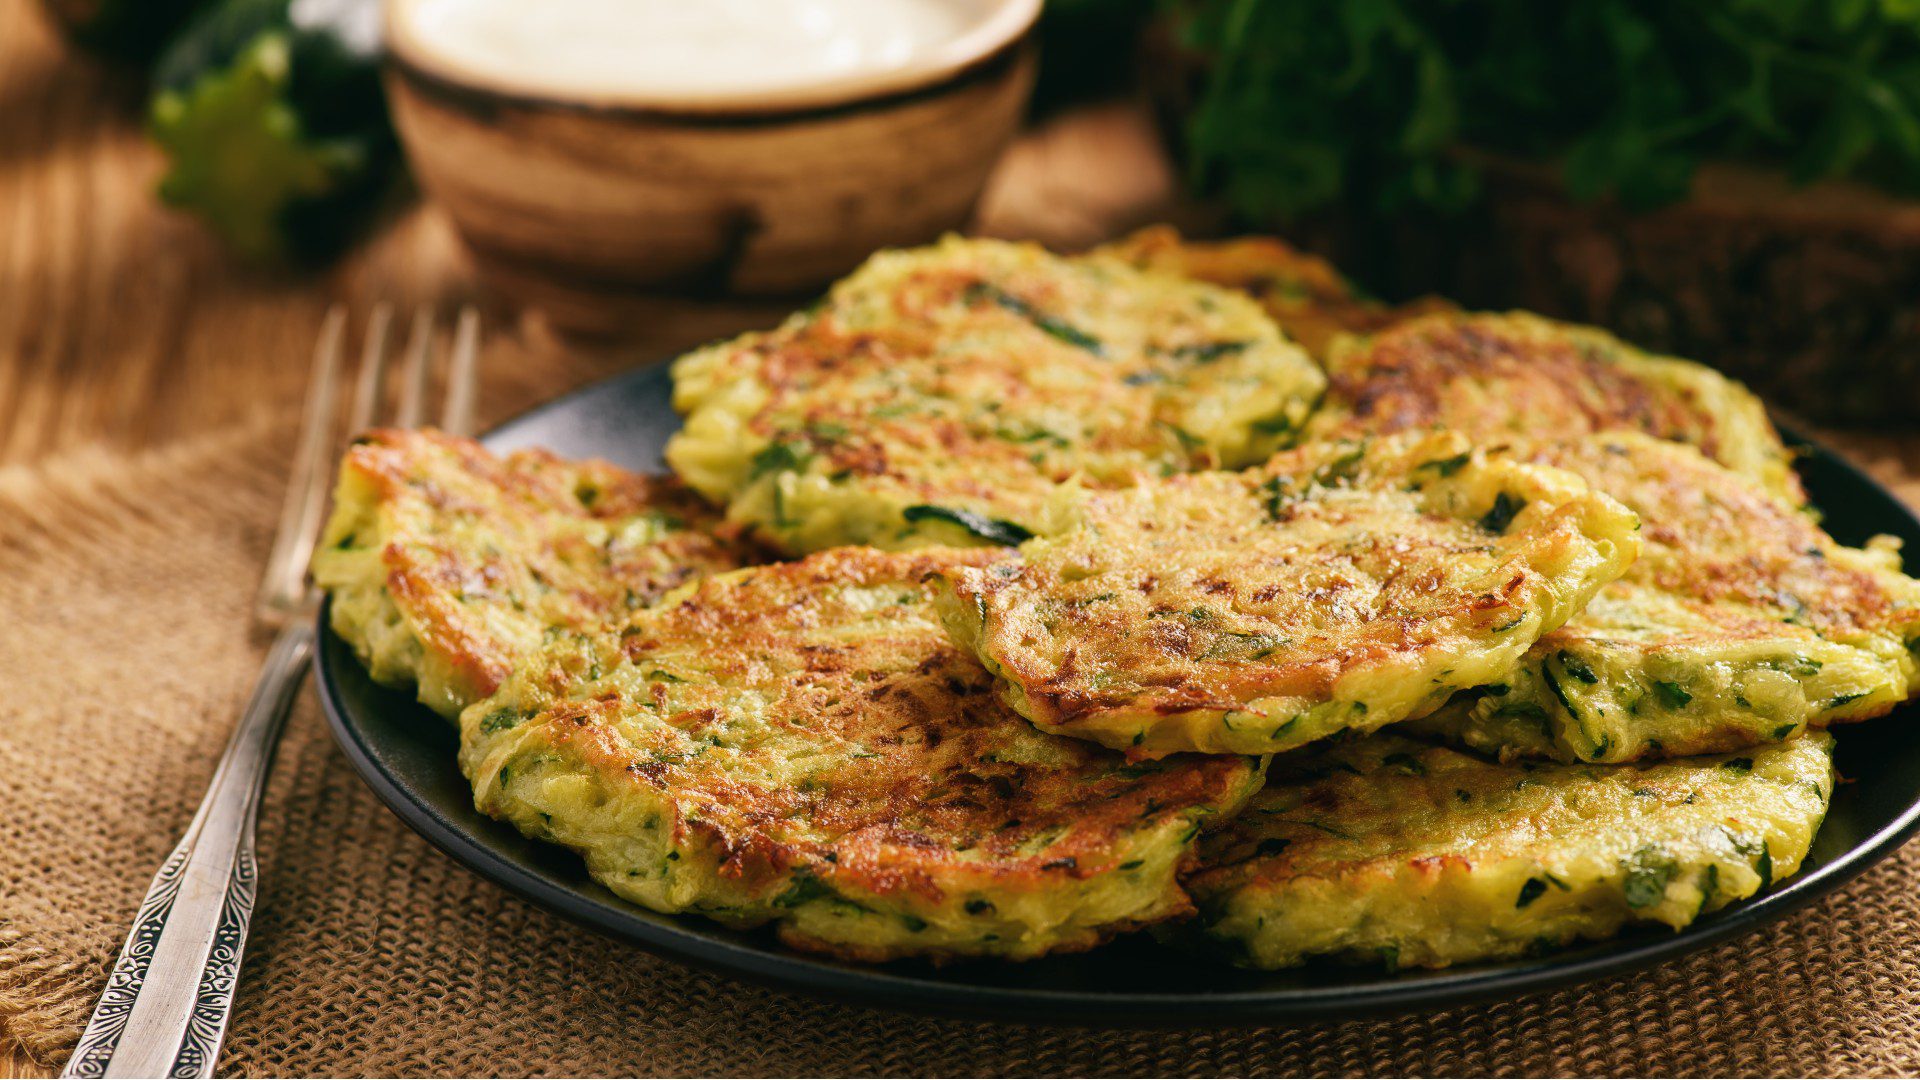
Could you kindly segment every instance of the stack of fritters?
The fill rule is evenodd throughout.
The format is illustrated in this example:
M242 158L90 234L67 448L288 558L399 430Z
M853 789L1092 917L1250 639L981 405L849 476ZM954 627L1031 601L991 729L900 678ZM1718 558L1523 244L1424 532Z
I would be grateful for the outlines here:
M1273 968L1319 956L1425 966L1518 955L1650 921L1677 927L1793 873L1806 856L1834 784L1826 725L1883 714L1920 691L1920 591L1889 544L1845 548L1814 524L1778 436L1751 394L1706 369L1534 316L1463 314L1435 301L1395 309L1359 298L1326 265L1266 239L1193 246L1159 229L1078 259L987 240L882 254L784 326L704 348L676 364L676 404L687 417L666 456L688 486L530 453L497 459L471 443L430 434L377 433L350 452L316 576L333 594L333 623L381 681L406 686L461 725L461 761L482 810L581 853L594 877L637 904L749 926L772 923L791 945L864 959L1041 956L1151 925L1166 941Z

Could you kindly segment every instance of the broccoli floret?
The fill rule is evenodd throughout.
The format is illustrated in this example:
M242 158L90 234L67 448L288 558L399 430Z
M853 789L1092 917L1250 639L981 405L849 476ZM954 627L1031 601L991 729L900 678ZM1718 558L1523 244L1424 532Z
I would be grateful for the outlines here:
M198 215L241 255L258 260L311 260L334 253L369 215L398 164L379 80L377 36L366 32L368 16L377 16L378 0L224 0L190 26L159 62L151 108L151 130L170 161L159 194L170 204Z

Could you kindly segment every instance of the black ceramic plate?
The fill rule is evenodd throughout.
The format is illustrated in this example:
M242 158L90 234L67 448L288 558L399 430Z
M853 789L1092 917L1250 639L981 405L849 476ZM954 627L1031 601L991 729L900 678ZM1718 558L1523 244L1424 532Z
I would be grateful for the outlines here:
M455 737L450 726L405 696L373 685L346 645L326 629L323 612L317 678L328 721L355 770L404 821L464 865L547 909L652 951L754 980L893 1007L1038 1021L1174 1025L1245 1023L1435 1007L1478 998L1514 995L1655 963L1753 929L1823 896L1897 848L1920 826L1920 724L1912 706L1884 719L1844 729L1838 743L1838 768L1852 783L1840 787L1804 871L1781 887L1705 918L1685 932L1650 930L1536 960L1397 974L1330 966L1271 973L1245 972L1190 958L1141 939L1124 940L1087 954L1021 964L965 963L938 968L913 962L866 967L813 958L784 949L767 932L733 933L699 918L658 915L624 902L590 880L578 858L478 814L454 761ZM599 456L636 469L658 470L663 443L676 427L665 369L655 368L612 379L525 414L486 437L496 450L540 444L568 457ZM1892 496L1827 450L1807 445L1801 474L1836 538L1856 545L1875 533L1892 533L1920 552L1920 522Z

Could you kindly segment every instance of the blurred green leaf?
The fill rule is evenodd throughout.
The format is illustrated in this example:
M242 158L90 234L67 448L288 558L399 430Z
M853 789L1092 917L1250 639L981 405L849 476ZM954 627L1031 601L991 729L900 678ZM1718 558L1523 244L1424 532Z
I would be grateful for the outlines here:
M285 89L290 75L288 43L284 35L266 35L251 46L225 71L201 81L187 91L162 92L152 105L152 133L172 162L158 189L163 199L172 205L202 209L204 219L237 251L249 258L267 260L283 254L280 216L288 202L323 195L340 175L362 167L362 153L346 140L315 141L304 134L298 114L286 103Z
M1250 217L1294 216L1337 201L1384 209L1412 203L1451 211L1470 204L1479 188L1459 150L1473 148L1557 163L1573 195L1649 207L1686 196L1697 163L1712 157L1780 164L1800 183L1845 175L1907 192L1920 191L1920 0L1438 0L1157 0L1177 37L1200 58L1199 97L1186 125L1193 177Z
M1844 173L1870 149L1875 135L1873 121L1858 98L1849 96L1834 102L1792 165L1792 176L1798 182L1810 182L1823 176Z

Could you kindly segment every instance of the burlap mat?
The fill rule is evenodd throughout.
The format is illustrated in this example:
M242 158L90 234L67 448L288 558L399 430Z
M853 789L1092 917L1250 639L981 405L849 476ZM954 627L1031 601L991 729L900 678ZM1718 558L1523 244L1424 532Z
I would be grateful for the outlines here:
M1399 1074L1679 1073L1914 1074L1920 1062L1920 849L1909 849L1839 895L1769 929L1662 969L1532 999L1442 1013L1320 1026L1168 1033L1066 1029L936 1020L822 1002L734 982L606 942L527 905L465 871L406 830L353 776L306 699L283 744L261 825L262 893L221 1072L253 1074ZM284 424L262 420L139 457L69 456L34 472L0 472L0 771L8 797L0 819L0 1035L46 1066L58 1065L73 1042L150 875L188 820L255 671L264 642L247 628L250 593L270 539L289 439Z

